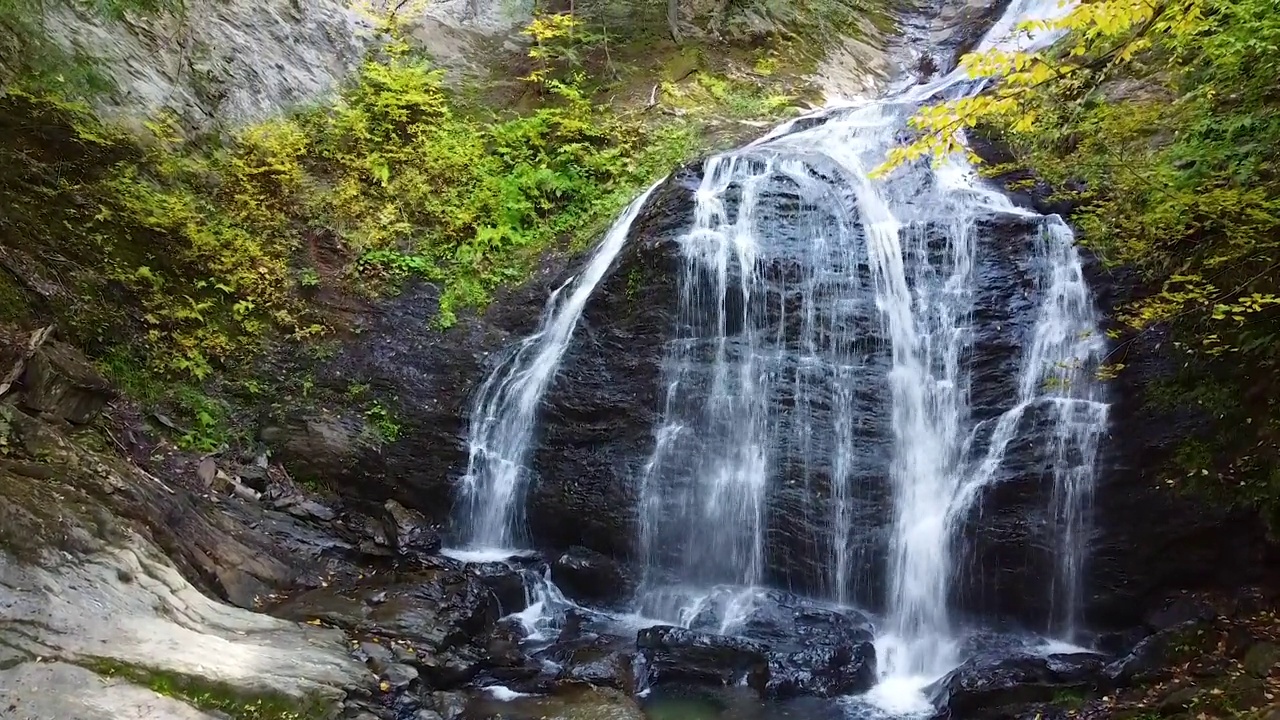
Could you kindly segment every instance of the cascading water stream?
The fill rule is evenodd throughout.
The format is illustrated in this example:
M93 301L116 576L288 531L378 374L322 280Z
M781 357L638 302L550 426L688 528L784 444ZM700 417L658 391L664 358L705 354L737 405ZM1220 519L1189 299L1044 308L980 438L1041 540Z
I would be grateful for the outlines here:
M875 180L871 172L903 137L909 116L931 99L976 93L981 86L955 71L931 83L908 87L884 99L821 112L822 123L789 123L753 144L706 161L689 228L678 240L679 294L662 368L665 397L651 452L636 482L644 577L635 608L642 616L685 625L714 616L718 632L730 632L759 596L759 587L815 577L801 588L830 602L882 607L877 646L883 687L906 686L912 699L882 697L883 706L918 711L916 690L956 665L959 640L948 602L962 569L966 526L980 510L985 489L1006 478L1010 447L1033 436L1042 458L1056 555L1046 630L1071 640L1079 610L1095 459L1108 410L1093 374L1105 348L1071 231L1061 219L1018 209L957 157L934 169L921 162ZM539 409L592 291L606 277L649 193L625 211L580 275L552 294L538 331L506 354L476 395L459 519L462 540L470 548L510 548L522 543L523 498ZM982 329L975 311L985 287L993 221L1025 227L1030 322L1018 326L1016 376L996 411L975 417L973 367ZM1062 12L1055 0L1014 2L979 47L1048 42L1015 32L1015 22ZM549 590L542 605L565 600Z
M461 511L458 515L460 539L466 548L514 549L523 541L523 494L528 477L527 463L536 429L538 408L568 346L589 297L623 248L632 224L657 184L631 203L597 247L584 270L555 291L546 305L538 331L507 352L479 389L471 413L468 466L461 484Z

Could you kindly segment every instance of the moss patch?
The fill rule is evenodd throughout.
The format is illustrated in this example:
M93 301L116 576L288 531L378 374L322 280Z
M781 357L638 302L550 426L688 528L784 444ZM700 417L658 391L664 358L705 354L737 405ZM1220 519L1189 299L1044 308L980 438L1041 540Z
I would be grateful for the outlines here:
M137 685L146 687L159 694L180 700L205 711L221 711L236 720L324 720L332 715L331 709L323 703L302 704L289 698L246 694L229 686L199 678L129 664L106 658L96 658L80 663L83 667L104 676L120 678Z

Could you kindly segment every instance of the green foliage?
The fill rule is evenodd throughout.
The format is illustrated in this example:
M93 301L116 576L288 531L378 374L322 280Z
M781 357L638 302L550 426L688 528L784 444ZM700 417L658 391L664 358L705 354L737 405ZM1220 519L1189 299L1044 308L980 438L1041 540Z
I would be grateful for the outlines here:
M389 409L380 402L376 401L365 411L365 417L383 442L393 442L401 436L402 429Z
M1122 363L1127 342L1156 326L1166 328L1189 370L1173 387L1156 390L1165 404L1198 406L1211 413L1217 427L1205 437L1190 442L1175 456L1171 486L1208 493L1224 502L1256 508L1280 530L1280 393L1276 383L1280 344L1280 99L1274 79L1280 71L1280 18L1270 0L1098 0L1079 4L1059 20L1028 23L1028 30L1067 30L1064 41L1042 52L989 52L964 59L971 74L999 81L986 94L924 109L912 122L922 135L912 145L894 150L882 171L915 159L964 151L960 133L967 127L998 131L1014 154L1014 167L1030 168L1077 208L1072 218L1083 242L1108 265L1135 268L1154 291L1120 310L1115 358Z
M229 421L230 409L226 402L208 396L203 393L185 386L179 386L174 394L174 400L183 417L191 420L192 426L179 437L179 445L184 449L199 452L214 452L226 446L231 439L231 434Z
M687 149L683 136L650 132L645 126L591 102L580 88L581 77L556 78L560 32L571 24L539 20L534 25L541 43L533 48L542 68L529 77L547 96L543 106L526 115L477 119L458 108L443 87L441 73L402 47L392 47L385 62L367 62L356 83L334 110L301 119L306 135L315 139L309 161L327 189L308 200L359 256L356 272L379 287L419 275L444 285L438 325L452 326L457 309L484 303L496 285L523 277L531 260L554 240L579 235L611 216L675 154L671 148Z
M781 94L771 94L757 84L720 77L698 72L691 83L681 84L666 82L662 84L663 95L676 107L694 116L718 116L739 120L778 119L792 109L793 97Z

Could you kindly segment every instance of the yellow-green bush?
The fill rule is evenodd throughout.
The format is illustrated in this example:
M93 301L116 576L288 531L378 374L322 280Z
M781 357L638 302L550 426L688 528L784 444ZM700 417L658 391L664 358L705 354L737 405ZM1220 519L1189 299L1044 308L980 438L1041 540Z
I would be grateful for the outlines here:
M591 237L639 188L697 149L693 128L671 121L654 128L588 100L576 77L539 76L542 106L528 114L498 116L462 106L442 84L441 73L400 45L365 65L334 105L240 130L233 136L195 141L180 138L171 122L159 119L140 142L99 123L84 107L46 95L13 93L2 100L15 128L56 127L55 136L71 138L39 160L20 147L32 138L15 135L12 156L24 176L5 184L4 206L30 208L29 227L44 234L36 246L53 248L78 264L78 307L70 309L102 354L120 342L151 372L197 380L254 355L268 335L307 336L323 332L322 322L310 316L300 290L318 284L316 272L299 272L300 237L321 230L340 237L347 253L349 290L385 291L412 274L440 283L444 291L438 324L450 325L459 307L482 304L498 284L520 278L549 242ZM101 158L91 171L65 177L65 155Z

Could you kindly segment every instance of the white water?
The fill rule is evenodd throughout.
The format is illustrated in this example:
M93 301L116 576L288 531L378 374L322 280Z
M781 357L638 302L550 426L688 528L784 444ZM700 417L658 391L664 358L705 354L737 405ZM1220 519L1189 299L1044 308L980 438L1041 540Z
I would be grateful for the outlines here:
M482 384L472 409L467 470L462 481L461 539L468 549L500 549L521 547L523 539L523 495L528 478L528 459L536 427L538 406L556 373L591 293L610 268L625 243L632 224L657 184L631 203L598 246L584 270L555 291L549 299L538 331L510 350Z
M1029 214L980 181L961 157L933 169L917 163L876 181L869 174L904 137L907 118L930 99L974 93L981 85L955 72L929 84L908 86L884 99L820 112L826 122L801 131L791 122L743 149L707 160L690 230L679 240L684 263L676 325L665 360L666 403L640 483L641 544L647 574L632 621L637 627L656 621L688 624L711 604L728 627L770 579L769 571L814 558L822 579L816 592L837 603L867 602L875 564L883 564L885 616L877 637L881 682L859 702L895 716L929 711L920 689L958 664L959 633L947 603L961 567L963 532L990 484L1000 481L1010 445L1033 431L1046 458L1056 559L1046 630L1070 641L1078 617L1094 462L1108 409L1092 375L1104 347L1070 229L1058 217ZM472 421L470 462L463 486L462 539L473 552L521 544L523 497L539 404L557 371L587 300L619 252L648 194L632 205L602 242L584 272L551 296L540 330L509 353L480 389ZM984 422L971 416L971 363L977 334L973 309L985 281L979 262L989 250L988 221L997 215L1029 227L1035 320L1014 343L1023 349L1007 409ZM1015 1L979 47L1038 46L1048 40L1013 33L1016 22L1062 12L1055 0ZM811 557L770 556L774 506L804 516L803 526L824 529L809 542ZM548 633L547 607L569 605L547 579L520 618L536 638ZM888 522L888 538L882 547L853 539L875 522ZM883 496L888 517L869 511Z

